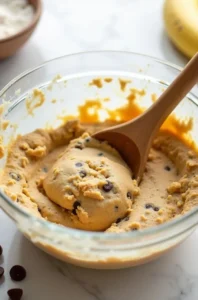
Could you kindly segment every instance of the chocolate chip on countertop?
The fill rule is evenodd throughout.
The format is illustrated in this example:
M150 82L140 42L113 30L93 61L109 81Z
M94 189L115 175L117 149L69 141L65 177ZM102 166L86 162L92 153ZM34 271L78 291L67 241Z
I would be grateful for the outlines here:
M131 192L127 192L127 198L132 199L132 195Z
M80 167L84 165L80 162L78 162L74 165L77 167Z
M104 187L102 187L105 192L110 192L112 190L113 186L113 185L109 180L107 183L102 186Z
M81 170L79 173L81 177L82 178L86 177L87 173L85 172L87 171Z
M105 155L101 152L97 154L99 155L97 156L101 156Z
M154 209L153 207L154 211L159 211L159 207L154 207Z
M11 300L19 300L21 299L23 294L23 290L19 288L15 288L8 290L7 293L10 299Z
M1 245L0 246L0 257L2 255L3 251L3 249Z
M16 265L14 266L10 269L10 276L12 280L17 281L22 281L26 276L26 270L24 269L25 268L19 265Z
M0 279L4 274L4 268L2 267L0 267Z
M75 201L73 204L73 208L72 213L75 215L77 215L76 211L79 206L81 206L81 205L80 201Z
M168 166L166 166L163 168L167 171L170 171L171 170L170 166L166 165Z
M10 172L9 174L11 178L17 181L20 181L21 180L21 176L18 174L14 172Z
M146 203L145 206L146 210L147 209L153 208L153 204L150 203Z

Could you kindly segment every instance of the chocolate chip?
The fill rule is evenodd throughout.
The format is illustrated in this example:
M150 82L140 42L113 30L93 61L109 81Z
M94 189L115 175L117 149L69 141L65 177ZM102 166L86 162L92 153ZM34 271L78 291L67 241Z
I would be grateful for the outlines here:
M107 183L102 186L104 187L102 187L105 192L110 192L112 190L113 186L113 184L111 182L107 181Z
M137 231L139 229L137 228L132 228L132 231Z
M153 207L154 211L159 211L159 207L154 207L154 209Z
M0 267L0 279L4 274L4 268L2 267Z
M47 173L48 172L48 168L47 167L43 167L43 172Z
M75 209L79 208L77 207L82 205L81 204L80 201L75 201L73 204L73 208Z
M7 293L10 299L11 300L19 300L21 299L23 294L23 290L19 288L15 288L8 290Z
M78 162L74 165L77 167L80 167L84 165L80 162Z
M127 198L132 199L132 195L131 192L127 192Z
M121 222L123 220L120 218L118 218L115 223L117 224Z
M170 166L166 165L168 166L166 166L163 168L167 171L170 171L171 170Z
M128 221L129 220L129 216L125 217L124 221Z
M115 206L114 209L116 211L118 211L119 207L117 206Z
M153 204L150 203L146 203L145 206L146 210L147 209L153 208Z
M41 210L38 206L37 208L39 213L41 213Z
M105 155L101 152L97 154L99 155L97 156L101 156Z
M81 177L82 178L86 177L87 173L85 172L87 171L81 170L79 173Z
M90 138L86 138L85 140L86 142L90 142L91 139Z
M73 204L73 208L72 213L75 215L77 215L76 211L79 206L81 206L81 205L80 201L75 201Z
M19 265L16 265L12 267L10 271L10 276L12 280L17 281L22 281L26 276L26 270L24 269L25 268Z
M1 245L0 246L0 257L2 255L3 251L3 249Z
M76 145L75 148L78 149L82 150L83 149L82 145Z
M17 181L20 181L21 180L21 176L18 174L14 172L10 172L9 174L11 178Z

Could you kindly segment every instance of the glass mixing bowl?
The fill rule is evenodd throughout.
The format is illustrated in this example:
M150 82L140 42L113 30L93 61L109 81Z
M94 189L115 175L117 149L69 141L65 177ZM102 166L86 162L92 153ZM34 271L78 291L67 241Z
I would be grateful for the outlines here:
M24 134L40 127L53 126L58 126L65 115L77 115L77 106L82 104L86 99L93 99L110 98L112 107L118 106L126 101L127 92L120 90L118 78L131 79L131 87L145 90L146 94L139 99L141 106L148 107L151 103L152 94L160 95L162 91L180 72L180 68L169 63L147 56L133 53L106 51L102 52L94 52L82 53L61 57L48 62L19 76L10 82L0 93L0 97L4 104L4 109L1 119L9 120L10 124L6 130L1 129L1 134L6 145L18 134ZM63 227L35 217L15 204L1 190L0 195L0 204L3 209L16 223L21 232L36 245L55 257L80 266L95 268L122 268L142 264L159 256L185 239L195 228L198 222L198 207L181 217L155 227L140 231L133 231L120 234L96 232L87 232ZM179 118L191 117L194 119L194 125L190 135L198 145L198 90L196 86L189 95L180 104L174 111ZM27 105L27 98L31 98L31 93L34 88L42 90L46 99L40 107L35 108L32 115ZM100 88L94 85L89 85L92 79L100 77L109 77L115 79L107 84ZM5 148L5 156L0 161L0 168L4 166L7 152ZM101 120L104 119L104 114L101 114Z

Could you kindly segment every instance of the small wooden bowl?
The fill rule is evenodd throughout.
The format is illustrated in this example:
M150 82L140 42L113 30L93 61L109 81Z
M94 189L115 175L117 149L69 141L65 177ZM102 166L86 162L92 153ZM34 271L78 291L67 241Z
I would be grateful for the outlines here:
M32 21L29 25L19 32L14 35L7 37L9 38L0 39L0 60L8 57L13 55L19 48L25 44L25 43L30 37L39 21L41 14L41 0L29 0L29 3L33 5L35 9L35 13Z

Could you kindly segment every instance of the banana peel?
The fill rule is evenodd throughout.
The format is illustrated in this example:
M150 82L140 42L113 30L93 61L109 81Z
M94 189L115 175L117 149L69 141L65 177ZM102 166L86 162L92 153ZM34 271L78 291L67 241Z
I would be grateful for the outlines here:
M165 0L163 11L164 21L166 30L168 35L177 48L185 55L190 58L198 51L198 0Z

